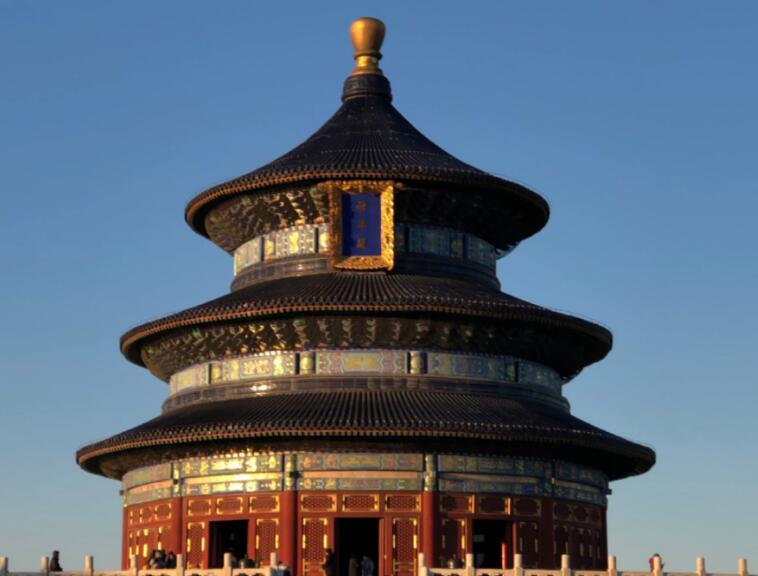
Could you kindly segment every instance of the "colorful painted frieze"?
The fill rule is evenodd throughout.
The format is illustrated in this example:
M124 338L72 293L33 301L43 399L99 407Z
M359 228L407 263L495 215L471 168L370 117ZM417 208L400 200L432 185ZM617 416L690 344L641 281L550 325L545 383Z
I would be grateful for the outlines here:
M548 462L540 460L480 457L474 456L439 455L437 467L440 472L477 472L477 473L522 475L546 477L550 474L551 466Z
M258 492L281 491L283 487L283 483L281 478L255 478L251 475L242 474L235 478L210 478L205 481L188 483L184 484L182 491L184 496L193 496L215 494L221 494L239 492Z
M557 390L561 390L562 380L557 372L545 366L536 363L525 361L520 361L518 368L518 379L520 381Z
M542 496L546 494L543 480L538 478L515 477L492 478L471 476L469 477L439 477L439 487L440 491L453 492L494 493L523 496Z
M394 249L397 254L423 254L468 260L494 268L497 253L494 246L475 236L458 230L433 226L396 224L394 231ZM272 261L288 257L320 254L329 255L331 228L328 223L297 226L275 231L254 238L238 247L234 253L234 272L235 276L250 266L263 265Z
M126 489L141 485L147 484L169 479L172 477L172 466L169 462L146 467L135 469L126 473L122 479L122 487Z
M171 480L137 486L130 488L124 491L124 500L127 505L140 503L172 497L173 493Z
M376 374L401 375L406 372L406 353L401 351L393 351L382 350L378 351L320 351L316 353L317 374Z
M458 354L442 352L408 351L373 349L363 350L325 350L301 352L269 352L210 362L189 367L172 375L169 380L169 393L174 394L197 387L280 377L317 374L322 375L368 375L401 376L407 374L463 379L475 379L507 383L518 383L546 388L555 394L560 394L563 381L555 370L535 363L506 356L492 356L477 354ZM349 317L344 328L349 333Z
M297 455L297 471L330 470L336 471L347 470L386 470L409 471L422 471L424 459L422 454L385 454L363 453L306 453Z
M379 490L386 491L418 491L422 489L423 481L420 474L414 477L402 478L346 477L337 477L299 478L297 484L297 490L324 490L375 491Z
M431 352L427 354L428 360L428 373L437 376L468 378L478 378L490 380L506 380L515 381L515 364L502 357L441 353Z
M494 246L473 235L467 235L466 240L466 257L468 259L488 267L494 267L496 262L496 252Z
M555 475L558 479L584 484L588 484L604 490L608 490L609 482L608 477L598 470L591 469L566 462L557 462L555 465Z

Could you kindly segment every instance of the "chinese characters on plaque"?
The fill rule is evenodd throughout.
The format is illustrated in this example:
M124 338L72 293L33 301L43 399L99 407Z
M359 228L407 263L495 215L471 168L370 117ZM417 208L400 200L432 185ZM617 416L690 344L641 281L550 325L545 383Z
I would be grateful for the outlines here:
M335 268L353 270L390 270L394 263L394 183L383 181L331 181L318 185L327 190L329 197L331 227L335 237L331 248L332 264Z

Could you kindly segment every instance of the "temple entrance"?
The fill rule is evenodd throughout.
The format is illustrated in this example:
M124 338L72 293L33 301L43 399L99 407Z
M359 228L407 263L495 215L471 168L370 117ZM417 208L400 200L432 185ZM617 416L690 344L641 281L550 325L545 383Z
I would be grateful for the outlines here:
M351 555L355 555L360 565L363 555L368 556L374 563L374 575L379 574L379 518L337 518L335 524L335 553L337 560L337 576L349 576L348 566ZM360 576L360 567L357 574Z
M472 523L473 532L472 537L473 543L474 563L475 567L494 568L511 568L513 551L512 544L512 523L506 520L474 519Z
M237 560L241 559L247 552L248 521L243 520L239 521L218 521L210 522L209 531L210 542L209 553L209 568L219 568L223 567L223 557L226 552L231 552Z

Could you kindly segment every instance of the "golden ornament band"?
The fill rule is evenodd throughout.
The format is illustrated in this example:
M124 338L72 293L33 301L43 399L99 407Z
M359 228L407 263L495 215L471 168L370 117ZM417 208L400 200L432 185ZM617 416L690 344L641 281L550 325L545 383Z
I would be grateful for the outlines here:
M264 381L279 377L324 375L339 376L356 376L360 375L398 377L408 375L477 380L509 384L523 384L536 387L553 394L560 395L563 380L555 370L537 363L509 356L495 356L476 354L458 354L445 352L362 349L358 350L334 350L269 352L198 364L176 373L169 378L169 394L173 395L194 388L248 381L253 385L256 380Z

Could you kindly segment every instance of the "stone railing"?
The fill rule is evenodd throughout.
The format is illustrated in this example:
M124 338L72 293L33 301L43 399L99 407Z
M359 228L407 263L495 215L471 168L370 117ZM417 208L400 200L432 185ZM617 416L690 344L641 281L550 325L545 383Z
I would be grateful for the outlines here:
M561 559L561 568L551 570L543 569L523 568L521 554L514 554L513 569L475 567L473 554L467 554L464 567L457 568L449 568L427 567L423 553L418 555L418 576L758 576L748 574L747 559L739 559L736 573L718 573L706 572L705 558L697 557L694 572L664 572L659 558L654 559L654 569L642 571L619 571L616 567L616 556L608 556L608 570L575 570L570 567L570 557L564 554ZM177 554L177 568L141 569L136 556L131 558L129 570L95 570L93 556L85 556L84 569L80 571L53 572L54 576L283 576L281 571L276 567L279 563L276 553L272 553L269 565L255 568L236 568L232 566L232 558L230 554L224 554L224 567L203 569L186 567L183 555ZM27 572L10 572L8 557L0 556L0 576L51 576L48 557L41 557L39 571ZM295 572L290 569L293 576Z
M84 569L80 571L72 571L50 572L49 567L49 557L45 556L41 557L39 571L33 572L10 572L8 557L0 556L0 576L142 576L280 576L280 571L276 568L278 561L276 553L272 553L270 559L270 565L251 568L237 568L232 565L232 557L229 553L224 555L224 566L220 568L192 568L186 566L183 554L176 554L177 562L177 568L139 568L138 557L134 556L130 561L130 568L126 570L103 570L95 569L93 556L87 555L84 559Z
M743 558L739 559L737 573L728 574L708 573L705 567L705 559L701 557L696 558L695 572L663 572L660 558L654 558L654 571L617 571L615 556L608 556L608 570L593 570L571 569L570 555L561 555L561 568L552 570L528 568L523 567L521 554L514 554L513 569L475 567L473 554L466 554L465 566L458 568L439 568L426 566L424 555L419 553L418 569L418 576L748 576L747 560Z

